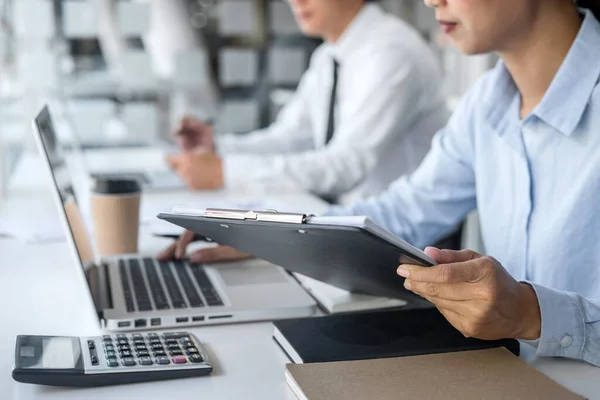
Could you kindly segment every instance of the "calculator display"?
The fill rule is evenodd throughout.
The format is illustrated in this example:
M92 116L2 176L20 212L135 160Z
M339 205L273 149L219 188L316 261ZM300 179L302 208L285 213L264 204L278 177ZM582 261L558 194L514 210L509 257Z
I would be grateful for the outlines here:
M72 369L76 367L80 354L80 347L78 341L70 337L46 337L41 340L41 343L30 343L21 345L19 352L20 357L23 362L22 367L38 369Z
M79 348L76 343L70 338L58 337L56 338L44 339L43 344L42 368L66 369L74 368L79 354L75 355L75 349Z

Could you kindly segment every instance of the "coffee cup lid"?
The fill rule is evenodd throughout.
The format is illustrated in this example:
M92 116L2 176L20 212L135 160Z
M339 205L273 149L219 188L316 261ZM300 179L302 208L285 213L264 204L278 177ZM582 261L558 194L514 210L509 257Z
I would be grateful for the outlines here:
M103 178L96 177L94 184L93 191L100 194L116 194L120 195L125 194L132 194L141 192L141 187L138 181L134 179Z

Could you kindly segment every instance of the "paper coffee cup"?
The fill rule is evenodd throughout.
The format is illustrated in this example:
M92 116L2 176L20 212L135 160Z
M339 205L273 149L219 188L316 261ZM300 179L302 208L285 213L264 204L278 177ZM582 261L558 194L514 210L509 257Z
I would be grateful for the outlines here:
M141 188L137 181L126 179L112 179L100 178L95 181L91 196L91 208L93 223L94 238L97 250L100 256L138 253L138 237L140 212Z

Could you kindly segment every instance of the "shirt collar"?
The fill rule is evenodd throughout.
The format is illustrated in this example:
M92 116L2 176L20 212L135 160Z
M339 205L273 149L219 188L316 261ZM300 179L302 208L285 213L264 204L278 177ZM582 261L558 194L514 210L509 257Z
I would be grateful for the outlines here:
M537 117L560 132L567 136L571 136L579 123L600 77L600 24L590 10L584 10L585 17L579 32L565 59L542 100L533 112ZM494 70L492 80L496 84L490 86L487 93L482 96L487 108L488 119L494 129L500 132L499 125L507 115L507 111L518 94L518 90L509 72L503 62L499 61Z
M503 131L500 127L501 122L506 119L508 111L518 92L517 88L510 74L504 64L500 59L492 72L491 81L493 84L488 86L482 97L484 107L486 108L487 119L495 131L502 133Z
M534 109L534 114L549 125L566 135L570 136L576 129L585 111L600 76L600 25L590 10L585 10L585 15L583 23L574 43L540 104Z
M345 57L355 51L359 44L364 42L365 33L377 26L378 20L386 14L381 7L375 4L365 4L361 10L349 25L340 37L335 43L327 43L331 56L341 63L343 63Z

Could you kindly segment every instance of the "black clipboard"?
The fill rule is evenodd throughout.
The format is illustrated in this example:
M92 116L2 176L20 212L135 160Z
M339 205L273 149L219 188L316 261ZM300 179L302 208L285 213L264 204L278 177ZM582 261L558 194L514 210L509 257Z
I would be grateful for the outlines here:
M435 265L435 261L417 249L374 224L365 217L353 218L351 224L342 223L346 218L331 224L326 222L334 219L303 214L286 214L273 211L226 210L218 209L194 210L175 207L171 213L161 213L157 217L211 239L215 242L232 247L280 266L289 271L299 273L351 292L411 300L417 296L403 287L404 279L397 275L396 270L400 264L412 264L426 266Z

